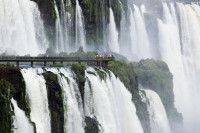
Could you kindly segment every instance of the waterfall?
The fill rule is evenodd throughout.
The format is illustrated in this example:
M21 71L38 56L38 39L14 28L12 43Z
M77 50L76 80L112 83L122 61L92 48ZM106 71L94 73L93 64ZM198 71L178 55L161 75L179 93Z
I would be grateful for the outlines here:
M51 131L50 116L50 112L48 106L48 102L47 91L44 77L41 75L43 72L44 71L40 68L37 69L31 68L27 69L22 69L21 72L24 78L26 85L26 90L29 101L31 111L30 116L32 121L35 122L36 126L36 129L37 133L50 133Z
M41 53L45 53L46 49L48 46L48 42L45 35L43 24L42 20L41 20L37 5L33 2L28 0L1 0L0 3L0 45L1 49L0 50L0 54L4 54L3 53L11 55L24 55L28 54L33 55L37 55Z
M63 28L61 25L60 17L59 13L55 0L54 1L54 6L57 18L56 19L55 27L56 29L55 28L56 32L56 39L55 44L56 42L55 47L56 45L56 51L59 52L64 51L64 44L65 46L64 41L63 30L62 32Z
M70 69L60 68L62 69L48 69L46 70L51 71L54 73L58 75L60 85L63 90L64 103L64 107L65 113L64 111L65 123L64 125L65 129L65 133L84 133L84 125L83 120L84 120L82 100L81 97L77 82L76 81L75 76Z
M200 57L200 45L199 47L200 39L200 24L199 20L200 6L196 3L185 4L181 3L162 3L161 7L153 9L154 10L152 13L152 9L146 8L146 6L141 8L140 12L140 8L134 5L134 10L130 15L130 30L132 52L133 54L129 56L137 56L138 58L134 60L145 58L152 58L162 60L168 64L169 68L173 75L174 90L175 98L175 105L180 113L182 113L183 117L184 125L184 131L189 133L192 132L197 133L200 129L199 127L200 119L196 117L200 115L200 105L199 103L200 87L199 83L200 79L200 66L198 60ZM158 44L156 44L156 47L151 44L156 43L150 41L154 39L148 39L149 37L158 38ZM149 18L145 17L147 14L153 20L155 27L150 27ZM151 31L147 35L146 31ZM149 35L151 34L155 36Z
M148 90L144 90L147 98L149 102L148 109L149 114L150 116L151 132L154 133L170 133L170 128L167 116L165 110L165 109L159 96L154 91Z
M149 40L146 29L145 28L145 21L141 12L139 8L135 5L133 5L133 7L134 11L131 10L130 17L131 25L130 29L131 45L131 51L136 57L137 55L137 59L148 58L152 57L151 56L150 52L151 52L150 48L149 44L150 46ZM143 11L145 11L144 7L143 6ZM135 56L134 58L136 58Z
M64 2L65 1L61 0L61 6L60 4L61 10L60 8L61 12L60 15L58 9L58 8L55 0L54 1L54 7L56 15L57 16L55 26L56 35L55 39L56 37L55 45L57 53L62 52L68 52L70 51L69 46L68 28L69 18L69 13L67 13L65 9L65 5L67 6L69 5L67 4L71 4L67 1L66 0L66 4L64 4Z
M109 133L113 132L118 133L128 133L133 132L138 133L142 133L143 131L138 118L136 114L136 110L134 105L132 102L131 98L132 98L130 93L119 79L115 77L113 73L111 73L111 77L107 76L105 80L101 80L101 78L97 76L95 75L97 75L96 71L92 68L87 68L88 73L86 73L87 80L85 84L85 97L84 101L85 113L88 116L92 117L96 117L101 126L104 133ZM91 74L91 72L93 73L95 74Z
M172 21L173 14L169 13L167 5L162 6L166 9L165 15L166 13L166 20L169 21L164 24L161 23L163 22L159 22L159 37L161 49L161 53L162 59L168 63L170 69L174 75L174 84L175 102L178 109L182 113L184 118L184 122L187 132L198 132L199 130L198 123L200 123L200 119L196 118L200 111L199 100L200 91L199 90L200 86L198 84L200 71L200 65L195 62L200 56L199 52L200 48L199 46L200 40L199 41L200 31L197 29L200 28L200 24L198 18L198 10L194 9L200 7L196 5L188 5L178 4L178 9L180 13L181 33L179 33L177 29L176 21ZM180 43L179 38L178 34L180 34L182 43ZM175 14L177 13L170 11ZM168 32L166 35L166 31Z
M127 52L129 51L129 39L130 41L129 37L129 33L130 34L128 29L126 17L127 14L124 9L123 5L120 0L119 1L120 5L122 12L121 11L121 16L120 27L119 38L120 52L125 53L126 53L127 55L131 53Z
M118 39L118 32L116 26L113 12L111 8L110 9L110 22L108 26L108 38L107 38L109 49L114 52L119 53L120 49Z
M130 13L130 29L131 43L131 52L134 56L137 52L138 47L137 49L137 42L136 44L137 40L137 36L136 29L135 21L133 15L132 9L130 8L129 7Z
M83 17L82 10L79 4L79 2L80 1L76 0L76 7L75 20L76 18L75 23L75 50L78 50L81 45L85 51L86 49L87 51L86 45L85 30L84 20Z
M13 126L14 130L13 129L14 133L34 133L33 127L30 123L24 112L25 111L23 111L18 107L17 103L13 98L11 101L13 105L14 109L14 114L16 115L12 118L14 118L14 128Z

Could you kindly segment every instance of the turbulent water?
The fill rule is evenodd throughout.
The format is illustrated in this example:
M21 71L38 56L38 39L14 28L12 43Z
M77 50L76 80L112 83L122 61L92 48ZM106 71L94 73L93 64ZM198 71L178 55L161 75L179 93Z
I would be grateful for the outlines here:
M30 120L34 122L36 126L37 133L51 133L51 122L48 104L47 92L44 78L41 74L46 71L52 72L58 76L58 80L62 90L63 95L64 113L64 133L83 133L85 132L84 128L86 124L85 124L84 120L86 116L97 119L101 131L105 133L109 133L113 132L120 133L128 133L132 132L139 133L143 133L143 130L140 124L140 122L136 114L136 110L134 105L132 101L132 97L130 93L124 86L122 82L111 73L110 78L108 74L105 80L101 79L93 68L87 68L86 73L87 82L85 83L84 102L84 106L81 96L76 79L76 75L72 72L70 68L47 68L43 69L39 68L25 68L21 70L23 76L25 80L26 85L27 97L30 105L31 113ZM12 104L14 105L14 110L15 114L14 119L14 133L29 133L33 132L33 127L30 123L24 112L18 107L16 101L12 100Z
M149 103L148 108L149 114L150 116L151 130L152 133L170 133L170 128L166 112L165 113L165 109L160 98L158 94L157 95L154 91L148 90L144 90L147 97Z
M46 69L58 75L60 85L63 90L64 106L65 113L64 111L65 122L64 127L65 125L65 133L83 133L84 131L84 118L82 101L78 86L77 82L76 81L76 75L69 69L62 68L60 69ZM77 124L74 124L75 123Z
M50 113L48 105L48 101L46 85L45 82L46 82L44 78L41 74L43 73L43 70L41 68L37 69L29 68L31 69L22 69L21 72L24 78L26 85L27 96L28 96L31 111L30 116L32 121L35 122L37 131L37 133L50 133L51 131L50 117Z
M131 96L130 92L126 89L122 82L111 73L111 77L107 76L105 80L101 80L101 78L93 74L87 73L86 75L87 79L85 89L85 100L84 98L85 106L85 111L86 115L92 117L96 117L98 121L102 127L103 132L108 133L114 132L117 133L129 133L133 132L138 133L143 133L143 130L141 126L138 118L136 114L136 110L134 105L131 100ZM96 73L93 68L88 68L87 71L90 72Z
M0 50L0 54L4 53L14 55L23 55L28 54L33 55L37 55L41 53L44 53L48 45L48 42L45 36L45 34L42 20L41 20L37 5L33 2L28 0L1 0L0 3L0 45L1 49Z
M33 127L30 123L23 110L22 110L18 107L17 103L13 98L11 101L13 105L14 109L14 112L15 116L13 117L14 121L14 125L13 123L14 129L14 133L34 133Z

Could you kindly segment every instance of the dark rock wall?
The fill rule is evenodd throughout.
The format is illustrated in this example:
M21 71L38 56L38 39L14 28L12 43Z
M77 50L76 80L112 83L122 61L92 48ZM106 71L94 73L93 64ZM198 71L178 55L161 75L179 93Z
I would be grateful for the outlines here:
M43 75L46 81L47 90L48 98L49 108L51 116L51 133L64 133L64 110L63 105L62 90L59 84L57 75L51 72L45 72Z
M12 122L12 115L14 115L13 108L12 110L11 98L13 98L16 100L19 107L20 108L25 111L25 113L28 118L30 118L30 109L27 102L26 98L26 94L25 83L22 75L19 68L15 68L14 66L6 65L0 65L0 133L2 130L2 133L7 133L11 132Z

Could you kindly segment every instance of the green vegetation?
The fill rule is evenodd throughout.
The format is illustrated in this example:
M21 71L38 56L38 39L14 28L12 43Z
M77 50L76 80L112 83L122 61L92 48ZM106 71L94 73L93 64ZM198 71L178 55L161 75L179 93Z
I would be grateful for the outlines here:
M109 75L110 77L110 71L106 71L108 70L101 68L103 69L99 69L95 68L96 71L101 80L105 80L107 76L108 73Z
M10 104L11 106L11 101L12 93L14 90L11 84L3 79L1 79L0 82L0 131L4 133L11 133L12 125L12 116L14 112L13 113L11 107Z
M56 74L46 71L48 72L43 73L43 75L46 81L47 91L48 97L48 101L51 114L51 132L54 133L64 133L64 112L63 103L62 90L60 85L59 84L58 78Z
M169 121L169 122L171 126L173 130L177 124L182 122L182 117L180 113L178 113L174 105L174 101L173 84L173 77L169 70L169 69L166 63L161 61L157 61L150 59L145 59L147 60L142 60L139 62L134 64L135 71L138 76L138 80L141 85L145 88L150 89L156 92L160 97L164 105Z
M85 79L85 74L86 66L82 64L72 64L71 70L76 74L78 81L79 88L81 95L81 96L84 101L84 90L86 78Z
M26 100L26 94L25 83L22 75L19 68L15 68L14 66L8 65L0 65L0 104L3 106L0 106L0 131L10 132L11 131L12 118L13 112L12 112L10 107L11 105L11 98L13 98L16 100L19 107L20 108L25 111L25 113L29 119L30 121L30 109ZM34 127L34 122L33 125ZM8 131L9 129L10 131ZM2 126L4 127L1 127Z

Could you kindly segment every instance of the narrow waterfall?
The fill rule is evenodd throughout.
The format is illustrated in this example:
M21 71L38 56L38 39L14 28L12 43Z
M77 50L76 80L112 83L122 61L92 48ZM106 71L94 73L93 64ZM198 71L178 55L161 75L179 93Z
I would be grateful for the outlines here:
M81 7L80 8L79 2L80 1L76 0L76 7L75 20L76 18L75 22L76 20L75 25L75 50L78 50L81 45L85 51L86 49L87 51L86 44L85 29L84 20Z
M85 86L85 97L84 101L85 113L88 116L92 117L96 117L101 126L104 133L109 133L113 132L118 133L128 133L132 132L139 133L143 133L143 130L141 126L138 118L136 114L136 110L134 105L131 100L131 95L120 80L119 79L115 77L113 73L111 73L111 78L107 75L105 80L101 80L101 78L97 76L95 75L97 75L96 71L92 68L88 68L87 71L86 75L87 79ZM91 72L93 73L95 74L91 74Z
M1 0L0 3L0 45L1 49L0 50L0 54L5 53L5 54L14 55L23 55L28 54L33 55L37 55L41 53L44 53L46 49L48 46L48 42L45 35L43 24L42 20L41 20L37 5L33 2L28 0Z
M60 17L59 13L55 0L54 1L54 6L57 18L56 19L55 27L56 29L55 28L56 32L56 39L55 44L56 42L55 47L56 45L56 51L59 52L64 51L64 44L65 46L63 32L63 27L61 25Z
M167 116L165 110L165 109L159 96L154 91L148 90L144 90L147 98L148 98L149 104L148 109L150 117L151 128L151 132L154 133L170 133L170 128Z
M82 101L80 93L76 79L73 79L76 77L72 72L70 69L60 68L62 69L47 69L47 71L51 71L56 74L58 75L60 85L63 90L64 104L64 108L65 112L64 111L65 123L65 133L84 133L84 122L83 124L84 118Z
M21 72L24 78L26 85L26 90L28 97L31 111L30 116L32 121L35 122L36 126L36 129L37 133L51 133L50 114L48 106L48 102L46 86L44 77L41 75L43 72L44 71L40 68L37 69L31 68L27 69L22 69Z
M120 49L118 39L118 32L117 30L115 21L113 12L111 8L110 9L110 22L108 26L108 38L107 38L109 49L114 52L119 53Z
M14 112L15 116L13 117L14 121L14 122L13 126L14 125L13 129L14 133L34 133L34 131L33 127L30 123L23 110L22 110L18 107L17 103L13 98L11 101L13 105L14 109Z
M120 0L119 0L120 6L122 11L121 14L120 28L119 37L119 42L120 52L125 53L126 53L126 55L130 54L129 51L130 47L129 46L129 33L130 35L129 30L127 24L126 16L127 14L124 9L123 5Z
M130 8L129 7L130 13L130 30L131 44L131 52L134 56L137 52L137 48L138 50L137 46L138 48L137 41L137 35L135 22L132 9ZM129 58L131 58L130 56Z

